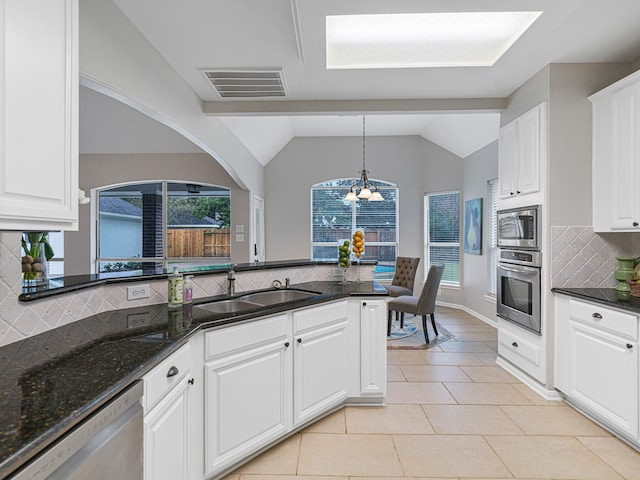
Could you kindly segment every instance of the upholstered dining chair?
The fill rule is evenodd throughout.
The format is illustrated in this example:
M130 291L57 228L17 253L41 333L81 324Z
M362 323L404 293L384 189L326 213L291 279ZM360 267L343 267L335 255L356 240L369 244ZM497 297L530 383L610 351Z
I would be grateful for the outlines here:
M391 297L398 297L404 295L413 295L414 283L415 277L420 259L419 257L397 257L396 261L395 272L391 285L385 286ZM396 314L396 320L398 320L398 314Z
M435 319L435 304L437 293L444 269L444 265L432 265L429 270L426 280L419 297L408 295L399 296L388 302L387 306L388 310L388 321L387 336L390 336L391 326L391 315L392 311L400 312L402 325L404 318L404 312L422 316L422 324L426 343L429 343L429 338L427 330L426 318L427 314L430 315L432 325L436 336L438 335Z

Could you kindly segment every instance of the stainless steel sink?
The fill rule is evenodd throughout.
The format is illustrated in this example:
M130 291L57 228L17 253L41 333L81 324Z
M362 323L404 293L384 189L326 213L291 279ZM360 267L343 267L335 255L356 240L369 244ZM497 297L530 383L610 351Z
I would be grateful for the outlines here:
M310 298L319 295L319 293L292 289L284 289L280 290L272 290L247 294L241 297L242 301L247 301L264 305L271 305Z
M198 305L196 307L215 313L235 313L259 308L265 305L238 299L230 299Z
M213 313L237 313L288 302L305 299L319 295L321 293L290 289L284 289L282 290L273 290L250 293L238 297L225 300L216 301L204 304L196 305L197 308L201 308Z

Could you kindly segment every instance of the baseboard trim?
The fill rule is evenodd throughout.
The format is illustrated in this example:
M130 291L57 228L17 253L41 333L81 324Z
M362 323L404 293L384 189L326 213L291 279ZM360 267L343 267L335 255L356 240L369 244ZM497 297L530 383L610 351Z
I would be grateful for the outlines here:
M436 301L436 305L446 307L458 309L466 312L481 320L497 329L498 327L497 319L493 320L471 309L464 305L451 303L448 302Z
M510 373L527 386L546 400L551 401L564 401L563 396L556 389L550 390L548 389L531 377L503 358L498 356L496 360L496 363Z

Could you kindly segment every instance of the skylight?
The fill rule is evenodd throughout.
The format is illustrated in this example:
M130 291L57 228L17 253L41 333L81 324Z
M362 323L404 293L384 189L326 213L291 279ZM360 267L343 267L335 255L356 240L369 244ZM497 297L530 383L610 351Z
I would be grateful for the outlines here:
M405 68L492 66L534 22L543 12L467 12L445 13L350 15L326 16L326 61L328 69Z

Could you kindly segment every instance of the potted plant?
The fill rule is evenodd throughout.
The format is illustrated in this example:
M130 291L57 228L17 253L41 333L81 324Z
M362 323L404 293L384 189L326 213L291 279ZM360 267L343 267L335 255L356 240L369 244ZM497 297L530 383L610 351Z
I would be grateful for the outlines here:
M53 250L48 240L48 232L24 232L21 241L23 251L22 262L22 272L23 280L28 283L33 282L40 283L46 281L47 277L47 263L54 255Z

